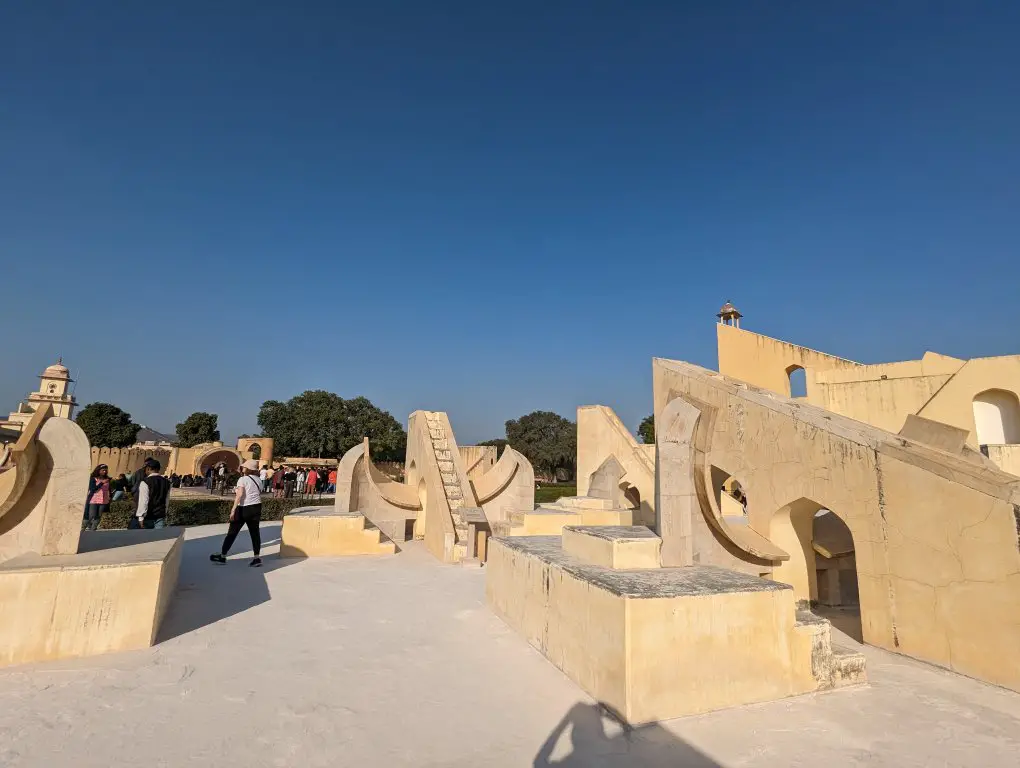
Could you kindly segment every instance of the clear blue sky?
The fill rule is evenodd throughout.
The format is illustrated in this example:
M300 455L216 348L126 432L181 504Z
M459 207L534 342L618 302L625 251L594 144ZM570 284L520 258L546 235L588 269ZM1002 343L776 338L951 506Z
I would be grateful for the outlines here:
M664 355L715 366L714 313L729 298L746 314L745 327L864 362L916 358L929 349L963 357L1019 353L1017 243L1020 218L1020 2L383 2L36 2L0 4L0 321L3 331L0 408L11 409L59 353L79 376L79 401L114 401L149 426L168 431L194 409L218 412L224 438L255 429L259 403L317 388L367 397L402 420L415 408L449 410L462 443L503 435L503 421L540 408L571 416L579 403L608 403L633 428L651 408L651 357Z

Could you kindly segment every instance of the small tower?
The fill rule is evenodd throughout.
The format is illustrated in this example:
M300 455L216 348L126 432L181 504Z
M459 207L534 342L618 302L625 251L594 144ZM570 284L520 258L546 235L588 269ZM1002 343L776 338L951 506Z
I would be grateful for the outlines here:
M70 378L68 369L62 363L62 359L58 358L57 363L46 368L40 376L40 385L38 391L30 394L28 398L28 404L34 411L40 404L49 403L52 407L54 416L71 419L77 402L69 391L69 385L74 381Z
M717 315L720 324L729 325L738 328L740 327L740 319L742 316L733 304L728 301L722 306L720 311Z

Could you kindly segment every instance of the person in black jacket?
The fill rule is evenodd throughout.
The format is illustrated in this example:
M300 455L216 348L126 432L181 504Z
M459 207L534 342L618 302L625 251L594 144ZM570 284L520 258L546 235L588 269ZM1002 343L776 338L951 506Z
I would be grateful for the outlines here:
M160 461L150 457L145 460L142 471L144 475L138 485L135 512L130 521L128 527L134 529L144 528L149 529L164 528L166 524L167 507L170 493L170 482L160 474L161 466Z

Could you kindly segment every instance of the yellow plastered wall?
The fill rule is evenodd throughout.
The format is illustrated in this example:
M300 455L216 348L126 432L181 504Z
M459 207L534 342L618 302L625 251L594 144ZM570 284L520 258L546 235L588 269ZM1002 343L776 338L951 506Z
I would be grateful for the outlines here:
M863 635L867 642L1020 691L1020 655L1006 649L1020 647L1020 543L1017 532L1020 503L1020 481L1002 472L911 443L871 426L829 414L821 409L747 389L708 370L684 363L657 360L654 378L656 416L678 394L713 408L716 414L707 443L707 463L732 471L748 494L748 523L758 533L770 539L776 515L790 504L810 502L835 512L852 532L857 566ZM812 598L811 573L800 579L789 578L799 599ZM793 544L784 546L793 556Z
M831 369L849 369L860 367L858 363L725 324L716 324L719 365L719 372L757 386L788 396L790 391L788 370L792 367L801 367L807 371L808 397L812 395L810 372Z

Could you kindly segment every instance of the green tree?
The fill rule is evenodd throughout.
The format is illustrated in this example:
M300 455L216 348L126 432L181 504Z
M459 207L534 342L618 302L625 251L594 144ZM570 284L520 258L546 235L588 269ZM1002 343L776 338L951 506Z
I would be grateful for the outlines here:
M91 446L121 448L132 445L141 426L131 420L131 415L111 403L97 402L88 405L80 411L75 420L87 436Z
M478 445L485 446L495 446L497 449L497 459L502 456L504 450L508 444L508 441L504 438L497 438L478 443Z
M176 430L179 447L188 448L204 443L217 441L221 438L217 423L218 415L205 412L194 412L181 423L176 425Z
M319 390L305 392L285 402L270 400L263 403L258 415L258 423L264 435L274 439L274 452L279 456L339 457L366 437L370 439L373 458L380 460L403 460L406 447L406 434L402 426L387 412L381 410L363 396L347 400L333 393Z
M551 477L564 473L572 477L576 467L576 424L555 413L544 411L536 411L519 419L506 421L506 435L509 445L523 454L532 464L536 471Z
M647 444L651 444L655 443L655 435L654 414L652 414L643 419L638 428L638 433L643 443Z

